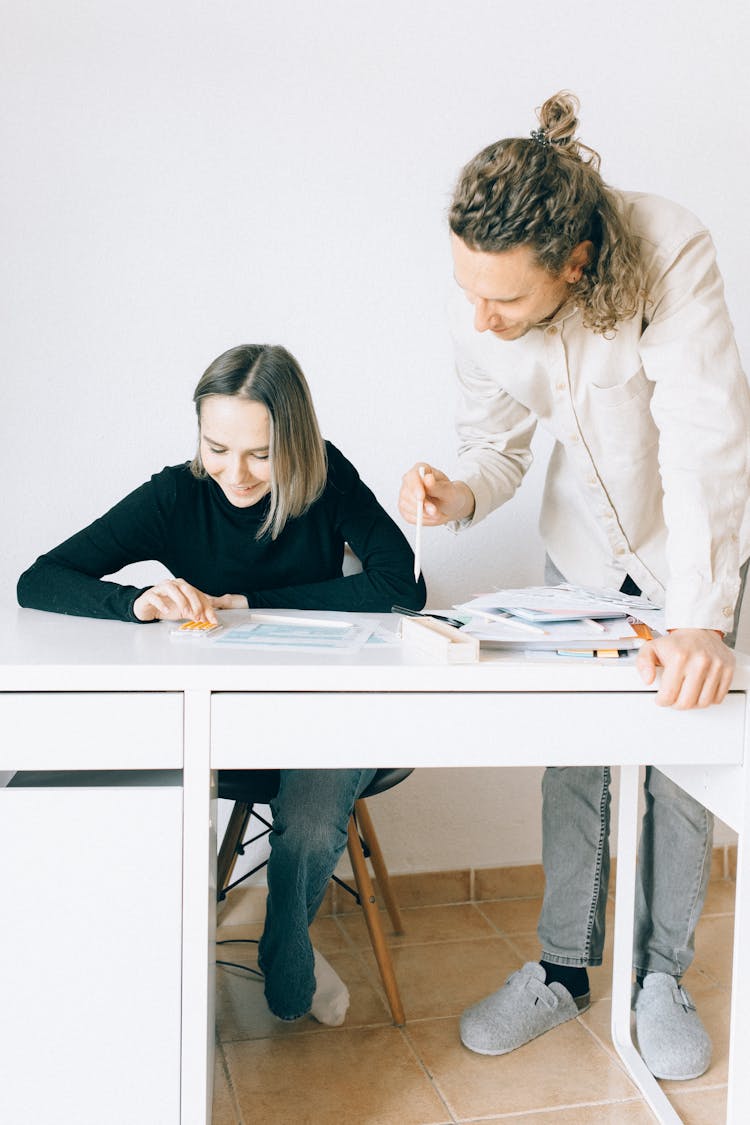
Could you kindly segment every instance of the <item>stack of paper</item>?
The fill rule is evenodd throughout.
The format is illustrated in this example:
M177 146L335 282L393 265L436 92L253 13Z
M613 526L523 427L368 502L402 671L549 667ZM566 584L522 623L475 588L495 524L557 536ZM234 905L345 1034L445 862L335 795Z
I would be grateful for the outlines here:
M622 594L616 591L586 589L565 584L552 587L533 587L495 591L475 598L455 608L471 617L464 630L479 638L484 647L517 650L551 650L564 655L580 655L619 656L639 647L643 642L643 634L634 623L645 621L652 632L659 632L661 611L646 599Z

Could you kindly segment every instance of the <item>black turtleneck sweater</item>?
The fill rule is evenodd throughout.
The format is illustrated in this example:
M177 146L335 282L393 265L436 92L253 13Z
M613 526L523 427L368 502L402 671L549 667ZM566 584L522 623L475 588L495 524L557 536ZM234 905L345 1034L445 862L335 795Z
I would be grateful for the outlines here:
M144 589L101 579L134 562L157 560L178 578L211 595L245 594L249 606L387 612L395 603L419 610L425 603L424 581L413 579L413 554L404 536L360 478L354 466L332 445L327 442L328 474L325 491L303 516L289 520L277 540L255 536L268 510L269 497L248 508L235 508L213 480L194 478L187 464L164 468L100 518L40 558L19 579L17 593L21 606L75 615L136 621L131 607ZM345 542L362 562L362 574L341 576Z

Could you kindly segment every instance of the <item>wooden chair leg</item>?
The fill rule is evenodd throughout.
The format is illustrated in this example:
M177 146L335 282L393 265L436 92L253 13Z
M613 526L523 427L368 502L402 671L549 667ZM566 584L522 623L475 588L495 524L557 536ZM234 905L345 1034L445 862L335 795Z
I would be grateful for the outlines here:
M394 932L398 934L403 933L403 925L399 909L392 888L388 872L371 817L365 799L360 799L355 804L355 817L362 836L365 842L378 884L380 894L385 903Z
M234 804L221 845L217 860L217 893L220 901L224 890L229 882L235 865L238 853L238 847L242 842L252 811L252 805L237 800Z
M354 818L350 817L348 827L348 851L371 942L395 1025L405 1024L405 1016L393 967L392 959L385 938L370 875L366 864Z

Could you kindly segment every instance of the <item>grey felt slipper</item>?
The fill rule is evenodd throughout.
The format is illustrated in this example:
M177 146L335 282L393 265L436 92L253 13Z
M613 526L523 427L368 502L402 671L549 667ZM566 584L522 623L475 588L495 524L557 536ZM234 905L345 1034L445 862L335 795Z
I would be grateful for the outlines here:
M461 1042L472 1051L487 1055L498 1055L508 1053L586 1010L590 1003L590 993L574 999L566 988L557 982L545 983L546 976L544 968L538 962L529 962L509 977L501 989L463 1012L460 1024Z
M687 1080L698 1077L706 1071L711 1061L711 1042L688 992L670 974L656 972L647 974L635 1004L636 1030L641 1056L655 1078L675 1080Z

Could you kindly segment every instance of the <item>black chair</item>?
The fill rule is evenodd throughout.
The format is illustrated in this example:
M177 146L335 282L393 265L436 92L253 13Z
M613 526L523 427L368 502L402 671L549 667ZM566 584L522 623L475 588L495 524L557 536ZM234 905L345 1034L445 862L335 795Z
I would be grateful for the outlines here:
M392 890L388 873L365 800L397 785L414 771L410 769L380 769L356 802L348 827L348 850L356 885L356 891L334 875L333 879L356 898L363 911L376 961L395 1025L403 1025L405 1019L390 953L385 938L371 878L365 860L369 858L377 879L378 885L395 933L403 932L401 918ZM219 852L217 870L218 900L222 901L229 891L266 865L267 859L233 882L229 882L237 859L248 845L271 831L271 824L254 810L254 805L267 805L277 793L279 784L279 770L220 770L218 776L218 797L233 801L234 805ZM244 839L251 816L264 825L263 829L254 836Z

